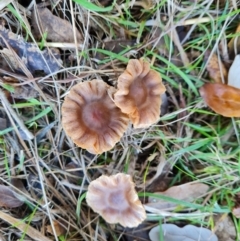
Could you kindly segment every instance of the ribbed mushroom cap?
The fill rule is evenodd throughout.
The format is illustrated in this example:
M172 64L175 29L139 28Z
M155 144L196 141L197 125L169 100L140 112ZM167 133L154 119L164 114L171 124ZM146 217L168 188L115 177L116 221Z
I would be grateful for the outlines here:
M99 80L93 80L80 83L72 87L68 95L66 96L62 106L62 124L66 133L73 141L78 146L85 149L94 154L99 154L112 148L120 139L127 128L128 122L128 116L122 113L120 109L116 106L108 94L108 89L113 87L108 86L105 82Z
M102 216L107 222L112 224L116 223L120 223L123 227L135 227L142 223L146 217L146 213L144 208L138 197L137 193L134 188L135 186L130 175L120 173L115 175L109 176L104 175L95 180L90 183L86 197L87 204L96 212Z
M166 91L165 87L162 82L160 74L156 71L150 69L150 64L142 60L135 60L131 59L133 60L129 60L126 70L119 76L118 81L118 90L114 95L114 99L115 103L124 113L128 114L135 128L145 128L158 121L160 114L161 99L161 95Z

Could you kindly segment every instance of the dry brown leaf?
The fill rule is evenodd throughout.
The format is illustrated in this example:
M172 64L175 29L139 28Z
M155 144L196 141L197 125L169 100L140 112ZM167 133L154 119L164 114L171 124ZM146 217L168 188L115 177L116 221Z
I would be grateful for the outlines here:
M229 70L228 75L228 85L232 86L236 88L240 88L240 77L239 79L240 75L240 55L236 55L234 60Z
M224 84L216 83L208 83L203 85L200 89L200 93L204 100L207 105L213 110L217 113L227 117L240 117L240 89L229 86Z
M54 220L53 223L56 234L58 236L65 234L66 234L67 230L61 225L60 224L58 221ZM51 225L47 225L46 229L48 233L52 234L53 236L54 234L54 233Z
M9 187L2 185L0 185L0 206L3 207L13 208L21 206L23 203L23 201L19 200L16 196L15 192L10 189Z
M214 53L212 55L210 59L208 60L210 53L208 50L205 55L205 61L209 60L206 67L209 73L209 77L216 83L227 83L227 70L226 68L219 57Z
M163 192L157 192L153 194L158 194L170 197L179 200L187 201L190 202L203 195L208 191L209 186L205 184L201 183L187 183L182 185L174 186L172 187ZM151 207L153 207L159 209L173 208L177 206L177 204L166 201L152 197L149 197L149 199L147 205Z
M37 230L33 228L28 224L25 224L22 220L18 219L17 219L13 217L8 214L5 213L0 210L0 219L4 220L5 221L15 227L22 232L26 234L31 238L34 240L39 241L52 241L52 240L46 237L41 233Z
M73 31L73 27L70 22L69 22L54 15L52 13L48 8L44 8L38 7L35 9L37 10L32 12L32 24L36 34L38 38L41 38L44 33L47 33L47 40L50 40L56 42L66 42L73 43L74 41L74 33L75 31L77 41L80 43L83 41L83 38L78 30Z

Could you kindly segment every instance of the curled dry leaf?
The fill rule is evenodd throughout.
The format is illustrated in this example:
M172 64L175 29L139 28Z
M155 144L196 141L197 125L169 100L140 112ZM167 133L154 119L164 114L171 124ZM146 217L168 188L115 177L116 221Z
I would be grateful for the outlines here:
M161 236L160 235L160 229L163 236L164 240L165 241L218 241L218 239L216 235L208 229L202 227L198 227L191 225L186 225L185 227L181 228L173 224L162 224L161 227L157 226L150 230L149 235L149 237L151 241L159 241Z
M172 187L163 192L157 192L153 194L160 194L166 196L171 197L175 199L182 200L190 202L205 194L208 191L209 187L208 185L201 183L188 183L181 185ZM150 196L147 205L158 209L164 209L177 207L175 203L171 203L160 199L158 199L151 197Z
M227 70L226 68L219 57L218 58L217 54L213 53L210 59L208 60L210 53L210 51L207 51L205 55L205 61L209 60L206 67L209 73L209 77L216 83L227 83Z
M48 8L44 8L38 7L35 9L37 10L32 12L32 23L36 34L38 38L41 38L44 33L47 33L47 40L50 40L56 42L66 42L73 43L74 41L74 33L76 34L76 38L79 43L83 41L83 38L79 31L75 28L75 31L73 31L73 27L70 22L69 22L54 15L52 13Z
M24 202L20 200L16 197L16 193L9 188L9 187L2 185L0 185L0 206L2 207L15 208L21 206L23 203Z
M240 89L229 86L224 84L216 83L208 83L203 85L200 89L200 93L206 104L213 110L217 113L222 115L226 117L240 117Z
M229 85L236 88L240 88L240 55L236 55L234 60L229 70L228 75L228 85Z

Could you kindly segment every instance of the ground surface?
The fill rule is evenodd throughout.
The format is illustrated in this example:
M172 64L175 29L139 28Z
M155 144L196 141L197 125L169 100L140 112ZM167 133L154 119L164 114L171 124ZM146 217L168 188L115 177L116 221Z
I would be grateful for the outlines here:
M240 158L239 119L224 117L208 108L199 94L199 89L204 83L226 81L229 68L240 51L236 32L239 22L239 3L235 1L197 1L117 0L113 3L107 0L96 1L78 0L79 3L66 0L47 3L36 8L34 1L0 1L0 34L1 56L0 79L0 208L0 240L149 240L148 234L150 229L162 223L171 223L182 227L189 224L199 227L205 227L217 234L219 240L240 240L240 224L238 218ZM125 70L128 60L143 58L151 63L151 68L160 73L166 88L166 94L162 97L163 101L160 121L148 128L134 130L130 124L120 141L111 150L99 155L94 155L76 146L63 130L61 122L61 107L65 96L74 85L80 82L99 78L115 88L119 75ZM120 225L110 225L88 207L85 200L86 191L90 182L103 174L110 175L124 172L132 176L141 200L149 211L146 219L137 230L124 228ZM168 198L153 194L183 184L187 185L167 193ZM162 206L152 204L164 199L167 203ZM214 54L215 62L211 59ZM222 230L223 225L228 229Z

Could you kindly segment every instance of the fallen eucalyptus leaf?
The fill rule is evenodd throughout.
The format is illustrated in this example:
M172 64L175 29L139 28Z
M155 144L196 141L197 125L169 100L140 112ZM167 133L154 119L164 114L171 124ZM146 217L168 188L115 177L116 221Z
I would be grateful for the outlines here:
M230 86L234 86L232 87L239 88L240 90L240 55L236 55L234 60L229 70L228 77L228 85Z
M173 224L162 224L161 226L157 226L150 230L149 235L150 240L153 241L157 241L161 240L160 237L160 231L164 241L218 241L218 240L217 236L208 229L202 227L198 227L191 225L186 225L185 227L181 228Z
M196 199L207 192L209 188L208 185L201 183L187 183L182 185L174 186L172 187L163 192L156 192L153 194L158 194L167 196L176 199L190 202ZM178 205L177 204L166 201L152 197L149 197L147 205L158 209L165 209L174 208Z
M225 84L215 83L207 83L202 86L199 91L206 104L213 110L217 113L222 115L226 117L240 117L240 89Z

